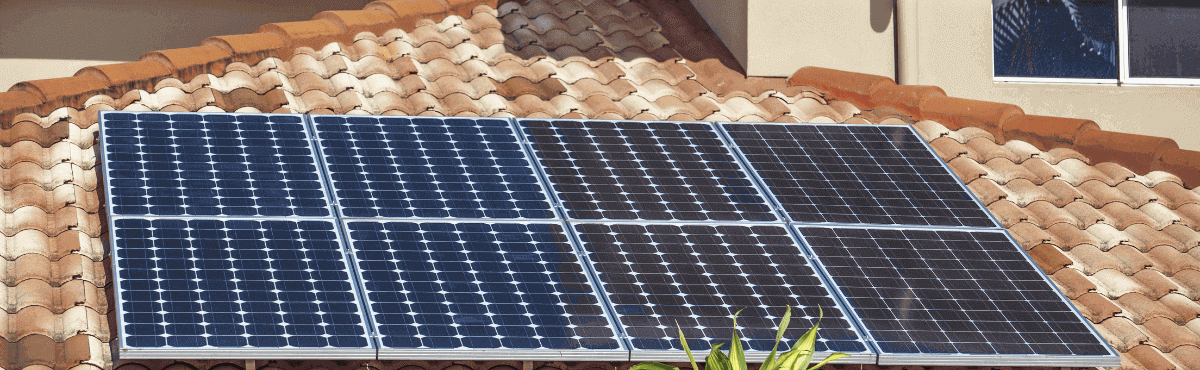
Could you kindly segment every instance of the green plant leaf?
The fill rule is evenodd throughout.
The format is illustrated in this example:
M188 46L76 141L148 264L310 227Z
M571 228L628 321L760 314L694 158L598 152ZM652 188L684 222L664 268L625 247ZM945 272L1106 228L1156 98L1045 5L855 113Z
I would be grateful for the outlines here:
M712 346L710 354L706 357L706 365L705 370L731 370L731 366L729 358L719 349L725 343L721 343L716 345Z
M733 327L729 357L731 368L731 370L747 370L747 366L744 351L738 334L737 325L737 317L744 308L735 313L733 319Z
M631 367L629 370L681 370L677 367L658 362L642 362Z
M793 350L786 353L782 354L779 358L775 363L779 370L793 370L798 359L801 353L798 351Z
M799 350L801 354L794 368L788 370L803 370L807 365L811 363L814 355L816 343L816 336L820 323L821 318L823 318L823 311L819 306L819 315L818 322L808 331L794 344L793 351Z
M778 327L779 327L773 348L763 364L760 366L760 370L776 370L778 367L778 363L776 360L776 355L779 343L780 342L785 331L790 322L791 314L790 306L788 306L782 319Z
M815 370L832 361L851 356L845 353L835 352L827 357L827 358L818 364L807 369L809 370Z
M681 328L676 321L678 331L679 339L683 348L684 348L689 360L693 370L700 370L688 345L685 338Z

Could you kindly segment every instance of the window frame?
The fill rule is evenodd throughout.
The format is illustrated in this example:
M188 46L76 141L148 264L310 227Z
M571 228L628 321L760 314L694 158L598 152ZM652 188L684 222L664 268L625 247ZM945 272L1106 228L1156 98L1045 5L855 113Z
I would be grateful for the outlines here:
M1117 64L1117 78L1100 79L1084 78L1021 77L995 76L995 61L994 30L992 34L993 45L990 49L992 54L992 67L993 82L1000 83L1055 84L1078 84L1132 86L1143 85L1166 86L1200 86L1200 78L1192 78L1174 77L1170 78L1158 77L1129 77L1129 57L1128 0L1117 0L1117 40L1116 45L1118 57ZM995 29L995 18L992 14L992 28Z

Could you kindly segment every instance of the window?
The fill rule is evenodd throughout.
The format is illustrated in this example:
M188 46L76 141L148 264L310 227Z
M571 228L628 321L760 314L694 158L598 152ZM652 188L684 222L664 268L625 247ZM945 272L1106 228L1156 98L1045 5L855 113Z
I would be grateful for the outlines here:
M997 81L1161 84L1200 84L1200 1L1190 0L993 0L993 32L994 72Z

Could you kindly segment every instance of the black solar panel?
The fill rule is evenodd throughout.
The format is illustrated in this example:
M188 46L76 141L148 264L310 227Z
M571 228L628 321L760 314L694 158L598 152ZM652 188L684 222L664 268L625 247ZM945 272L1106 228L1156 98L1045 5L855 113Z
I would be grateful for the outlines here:
M759 226L580 224L575 226L586 255L596 272L602 287L632 345L633 359L682 360L682 347L677 338L676 324L681 326L692 350L705 351L715 344L728 342L732 329L732 314L745 307L738 321L748 355L761 361L773 346L779 320L787 306L803 308L793 312L793 320L779 351L784 351L817 321L819 306L824 312L817 352L835 351L872 356L865 343L784 227L779 225Z
M475 359L531 358L622 360L628 357L563 229L560 224L512 223L365 222L347 223L351 244L365 288L365 294L381 340L381 358L444 358L449 352Z
M526 119L519 122L568 217L580 220L670 220L773 221L777 218L711 125L703 123L617 121L547 121Z
M902 356L922 355L933 357L940 355L957 356L957 364L982 364L960 354L989 355L1012 355L1007 358L990 358L987 363L1020 364L1015 361L1046 364L1039 356L1111 356L1109 349L1006 235L998 231L951 231L800 227L800 232L832 279L881 350L880 363L912 363L916 360ZM1073 364L1086 367L1085 358L1075 358Z
M122 354L132 358L185 358L192 356L227 358L244 358L253 353L269 353L273 356L340 358L369 356L374 353L347 264L332 221L272 221L126 218L113 221L113 252L117 269L116 284L120 306L121 344L126 350ZM138 350L159 349L157 353Z
M996 227L988 214L914 132L906 126L864 125L793 125L725 123L721 125L792 220L806 222L926 225Z
M315 135L321 148L341 214L346 217L497 218L554 218L548 199L507 120L482 118L424 118L343 116L313 116Z
M105 144L105 166L112 215L208 216L331 216L303 120L299 115L101 112L102 132Z

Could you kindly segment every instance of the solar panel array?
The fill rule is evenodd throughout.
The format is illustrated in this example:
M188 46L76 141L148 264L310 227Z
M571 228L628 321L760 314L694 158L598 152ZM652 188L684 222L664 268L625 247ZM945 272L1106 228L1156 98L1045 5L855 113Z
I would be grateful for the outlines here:
M117 286L122 355L141 358L226 357L449 359L685 360L674 327L679 326L700 356L729 337L734 313L745 307L737 323L751 361L762 361L770 349L785 305L796 309L780 350L785 350L824 313L817 351L851 353L845 363L1114 366L1120 359L909 127L475 118L312 116L295 115L101 112L101 128Z

